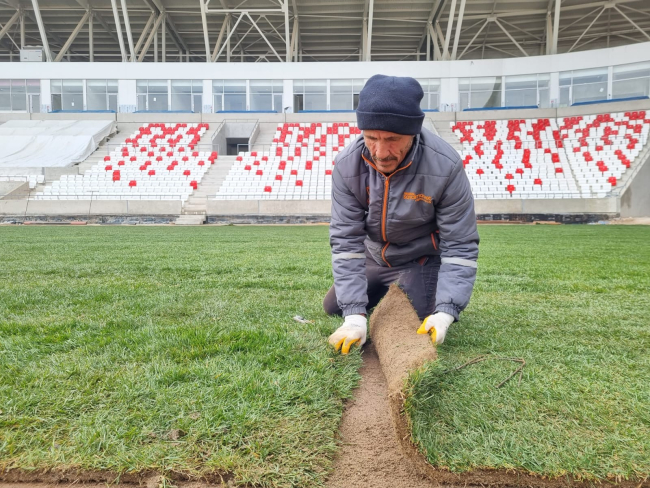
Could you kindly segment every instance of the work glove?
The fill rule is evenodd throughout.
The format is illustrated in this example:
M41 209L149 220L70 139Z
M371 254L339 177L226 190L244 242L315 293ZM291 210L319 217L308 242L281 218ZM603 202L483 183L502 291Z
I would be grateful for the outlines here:
M360 348L366 341L367 318L362 315L353 314L345 317L344 324L340 327L329 337L328 342L334 347L337 352L340 348L341 354L348 354L349 351L352 345L356 343Z
M423 334L430 333L431 341L436 345L444 343L446 333L449 327L454 321L454 317L451 315L444 312L438 312L425 318L417 332L419 334Z

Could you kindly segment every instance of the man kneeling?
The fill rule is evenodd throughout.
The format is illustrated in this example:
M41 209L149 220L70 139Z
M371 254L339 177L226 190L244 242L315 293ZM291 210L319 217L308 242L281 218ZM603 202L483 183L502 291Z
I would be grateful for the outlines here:
M345 355L353 344L365 344L367 327L366 313L380 301L392 283L397 283L409 297L422 323L418 333L430 333L433 343L443 343L447 329L469 302L476 275L479 239L470 184L458 153L444 141L422 126L424 114L420 108L423 90L414 78L377 75L370 78L361 92L356 113L358 126L364 133L337 156L333 174L330 238L334 284L323 301L326 313L344 316L344 322L328 341Z

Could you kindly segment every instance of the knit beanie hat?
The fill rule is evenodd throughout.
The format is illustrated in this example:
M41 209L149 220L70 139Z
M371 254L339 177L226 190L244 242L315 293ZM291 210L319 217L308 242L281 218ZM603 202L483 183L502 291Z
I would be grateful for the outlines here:
M420 133L424 117L420 104L424 94L421 85L412 77L399 77L380 75L374 75L369 79L360 93L358 107L356 111L358 128L362 130L381 130L406 135L415 135Z

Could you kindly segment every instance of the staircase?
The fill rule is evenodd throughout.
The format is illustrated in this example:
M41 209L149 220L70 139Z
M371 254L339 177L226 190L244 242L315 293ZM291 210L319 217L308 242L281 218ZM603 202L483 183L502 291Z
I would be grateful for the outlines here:
M461 151L462 147L457 136L453 132L450 126L450 121L441 121L435 122L431 121L435 129L434 133L436 133L444 140L448 143L457 151Z
M259 132L257 137L250 151L256 151L260 152L265 151L269 151L271 145L277 129L279 123L259 123Z
M196 191L192 192L188 199L184 205L181 214L174 224L178 225L199 225L205 223L207 214L207 203L209 199L214 197L224 181L236 159L236 156L219 156L215 163L204 175Z

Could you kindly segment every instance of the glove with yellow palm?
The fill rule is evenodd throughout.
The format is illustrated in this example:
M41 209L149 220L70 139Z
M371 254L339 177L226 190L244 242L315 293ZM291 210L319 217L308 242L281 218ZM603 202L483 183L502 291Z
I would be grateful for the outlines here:
M454 322L454 317L451 315L444 312L438 312L425 318L417 332L419 334L425 334L430 333L431 339L432 342L437 345L443 343L449 326Z

